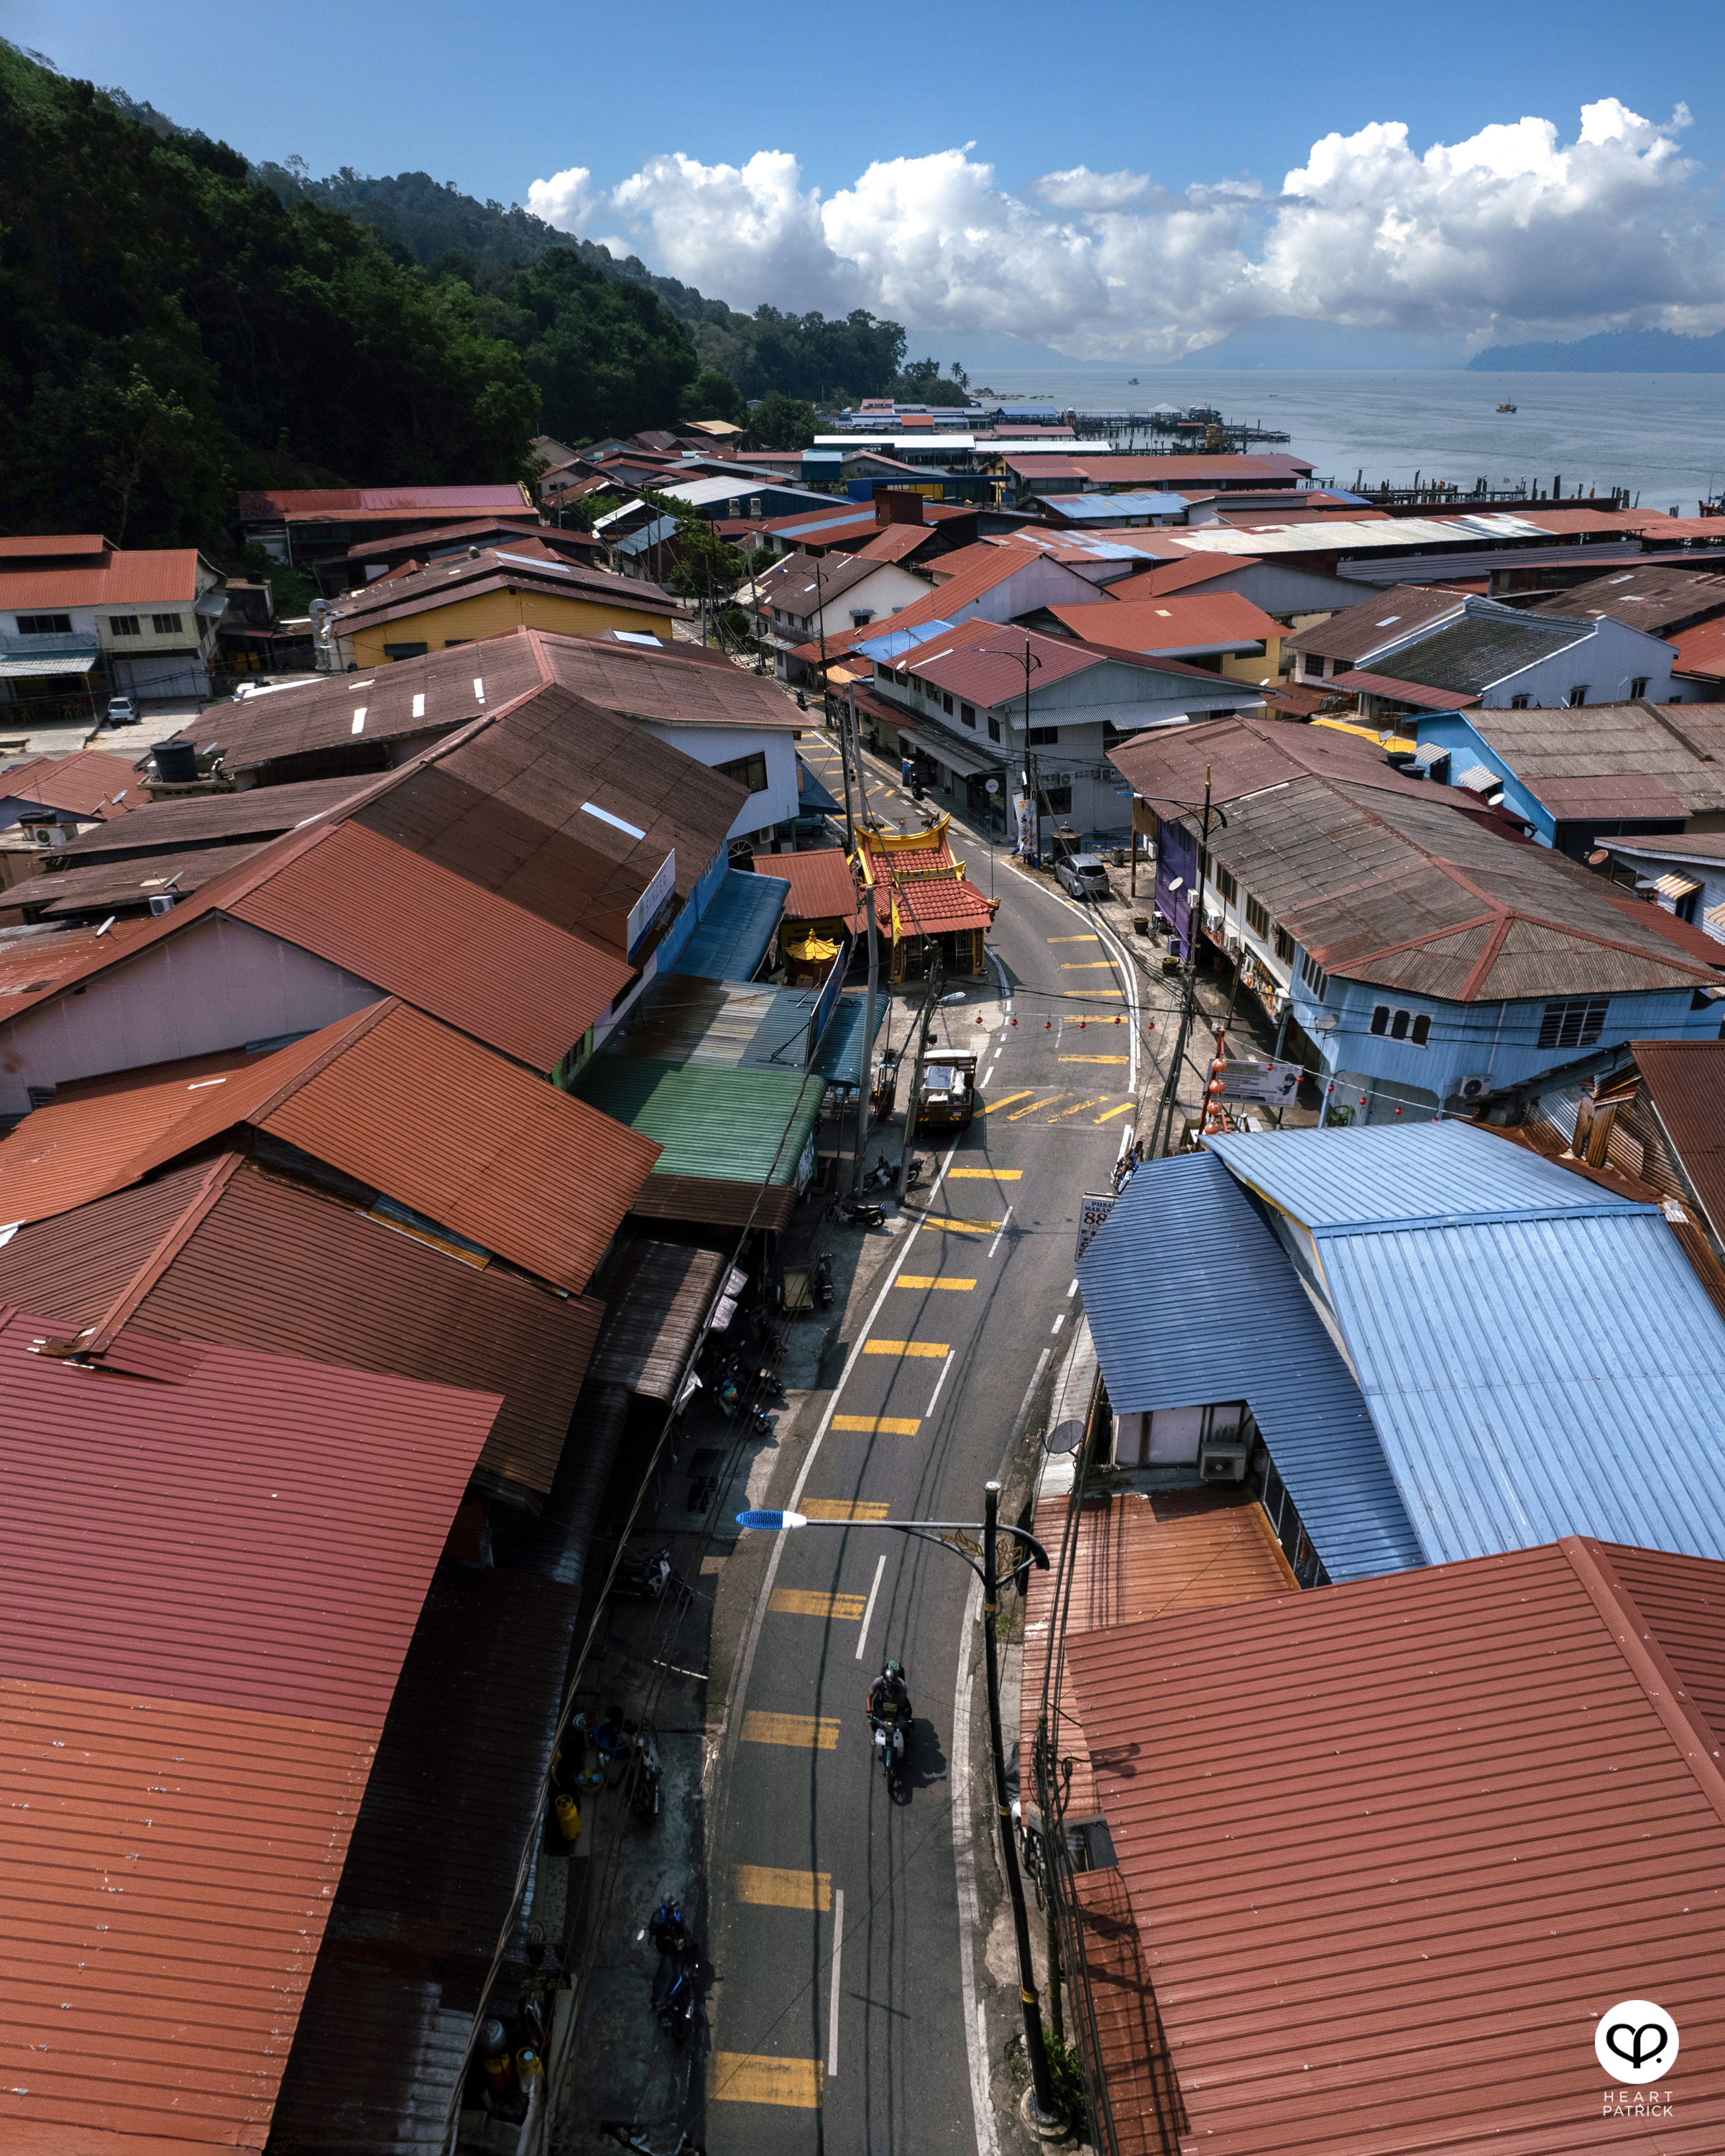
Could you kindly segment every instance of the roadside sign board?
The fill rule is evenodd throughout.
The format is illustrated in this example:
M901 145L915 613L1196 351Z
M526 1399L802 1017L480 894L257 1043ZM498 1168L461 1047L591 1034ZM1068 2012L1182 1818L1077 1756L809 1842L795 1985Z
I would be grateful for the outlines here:
M1114 1194L1086 1194L1081 1198L1077 1233L1076 1258L1081 1260L1091 1243L1106 1220L1116 1202Z
M1291 1101L1304 1071L1301 1065L1265 1059L1235 1059L1227 1060L1222 1073L1224 1096L1280 1106Z

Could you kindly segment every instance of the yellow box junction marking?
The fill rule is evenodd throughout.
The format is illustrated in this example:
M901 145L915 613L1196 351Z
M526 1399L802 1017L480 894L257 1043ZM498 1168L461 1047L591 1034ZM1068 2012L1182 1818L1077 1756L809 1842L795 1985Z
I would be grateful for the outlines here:
M803 2108L819 2108L823 2081L823 2062L816 2059L774 2059L716 2051L710 2056L708 2094L711 2101L749 2102Z
M956 1167L947 1169L947 1179L962 1178L1008 1180L1022 1179L1023 1169L988 1167Z
M921 1418L834 1415L830 1427L837 1430L870 1434L915 1436L920 1430Z
M737 1891L738 1900L745 1903L825 1912L831 1907L830 1874L821 1871L742 1865L737 1867Z
M974 1109L976 1114L984 1114L1029 1097L1029 1093L1034 1089L1026 1089L993 1101L977 1103Z
M802 1502L801 1511L809 1518L847 1521L882 1521L889 1516L890 1507L886 1502L880 1501L846 1501L804 1498Z
M864 1354L891 1354L932 1359L943 1359L950 1351L949 1344L885 1339L871 1339L864 1343Z
M1062 1055L1058 1060L1064 1063L1100 1065L1126 1065L1129 1060L1126 1055Z
M1029 1107L1017 1111L1009 1120L1019 1120L1051 1105L1064 1096L1062 1093L1058 1092L1035 1101ZM1126 1060L1122 1058L1115 1060Z
M914 1276L900 1274L893 1284L899 1287L916 1290L970 1291L976 1287L976 1279L957 1276Z
M925 1216L925 1223L946 1231L988 1235L995 1233L1004 1224L998 1220L977 1221L957 1219L930 1214Z
M746 1713L742 1734L742 1741L800 1748L829 1751L836 1749L840 1723L837 1718L750 1710Z
M1050 1121L1058 1120L1081 1111L1085 1108L1094 1107L1106 1096L1095 1096L1076 1102L1070 1107L1058 1111Z
M866 1602L864 1595L786 1588L775 1589L769 1599L770 1613L816 1616L850 1621L860 1621Z
M1109 1109L1103 1114L1092 1119L1095 1123L1101 1124L1131 1111L1136 1104L1130 1099L1117 1106Z

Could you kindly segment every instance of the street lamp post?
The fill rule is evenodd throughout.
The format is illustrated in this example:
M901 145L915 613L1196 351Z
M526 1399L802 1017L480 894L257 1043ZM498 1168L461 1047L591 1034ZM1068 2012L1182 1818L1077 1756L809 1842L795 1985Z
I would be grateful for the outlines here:
M1046 1550L1028 1531L1009 1524L1002 1530L998 1516L1001 1484L991 1479L985 1486L984 1519L980 1522L929 1520L825 1521L786 1511L745 1511L736 1517L742 1528L777 1532L816 1527L834 1527L848 1532L864 1527L892 1529L950 1549L975 1573L983 1584L986 1684L997 1818L1014 1916L1026 2053L1032 2081L1032 2120L1036 2124L1055 2125L1062 2118L1054 2097L1031 1956L1029 1930L1008 1789L999 1694L996 1622L998 1609L997 1545L1001 1531L1014 1537L1029 1553L1026 1560L1043 1570L1050 1568ZM953 1537L981 1533L983 1560L978 1564Z

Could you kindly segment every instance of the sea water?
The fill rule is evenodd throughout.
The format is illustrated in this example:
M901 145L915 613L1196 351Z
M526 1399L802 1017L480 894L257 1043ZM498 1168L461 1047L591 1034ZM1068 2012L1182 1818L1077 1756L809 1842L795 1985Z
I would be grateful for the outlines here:
M1624 488L1644 506L1694 515L1698 500L1725 488L1725 375L1471 372L1461 370L1374 372L1207 370L1198 363L1132 372L1091 365L988 380L997 393L1074 408L1148 410L1157 404L1214 406L1230 420L1288 432L1287 451L1312 462L1317 476L1351 490L1360 475L1365 485L1449 480L1468 490L1481 476L1496 490L1525 487L1546 495L1559 477L1565 497ZM1515 413L1498 413L1499 402L1513 402Z

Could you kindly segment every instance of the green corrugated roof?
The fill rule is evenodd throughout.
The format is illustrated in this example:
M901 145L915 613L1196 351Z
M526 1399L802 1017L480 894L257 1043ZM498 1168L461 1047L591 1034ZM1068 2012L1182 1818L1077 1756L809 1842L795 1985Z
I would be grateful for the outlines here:
M667 1062L601 1054L584 1070L574 1091L589 1105L664 1147L654 1173L756 1184L791 1185L806 1142L819 1118L827 1082L824 1075Z

